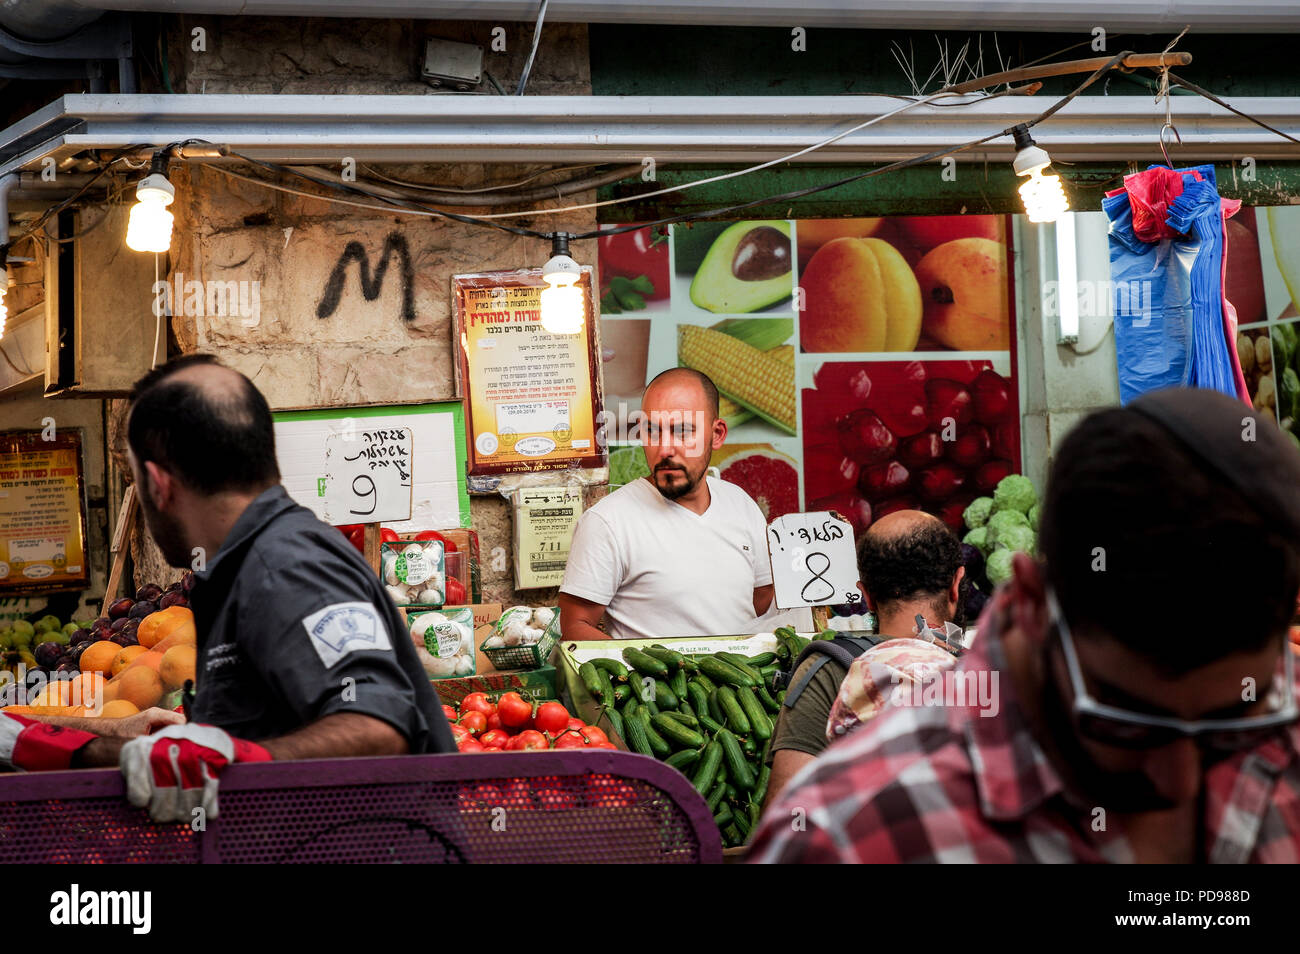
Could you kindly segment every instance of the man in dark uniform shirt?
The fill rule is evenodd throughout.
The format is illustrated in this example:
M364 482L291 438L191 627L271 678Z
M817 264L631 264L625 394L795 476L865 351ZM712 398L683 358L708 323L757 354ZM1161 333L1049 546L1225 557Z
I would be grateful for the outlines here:
M148 805L156 820L189 820L198 805L215 818L217 774L227 762L456 751L450 731L400 614L373 571L338 532L292 501L280 484L270 410L249 379L203 354L178 359L145 375L133 391L127 438L137 494L148 528L171 566L195 567L196 582L191 597L197 629L196 695L192 699L189 722L124 744L119 758L133 804Z

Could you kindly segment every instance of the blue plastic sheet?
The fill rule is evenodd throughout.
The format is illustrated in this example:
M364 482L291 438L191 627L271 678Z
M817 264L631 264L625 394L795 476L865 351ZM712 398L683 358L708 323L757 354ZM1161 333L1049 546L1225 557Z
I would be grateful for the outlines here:
M1121 401L1125 404L1147 391L1176 386L1204 387L1239 397L1237 366L1226 332L1223 299L1224 220L1212 165L1174 170L1159 165L1125 179L1124 188L1105 198L1102 206L1110 221L1109 235L1111 280L1114 292L1116 349Z

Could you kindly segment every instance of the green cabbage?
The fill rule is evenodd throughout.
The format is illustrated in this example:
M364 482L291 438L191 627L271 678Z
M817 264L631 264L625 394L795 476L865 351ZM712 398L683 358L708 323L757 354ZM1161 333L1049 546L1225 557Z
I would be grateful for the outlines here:
M1002 479L995 488L993 509L993 513L1009 510L1016 511L1023 515L1038 502L1036 493L1030 480L1022 475L1012 474Z
M1012 574L1011 565L1013 551L1006 549L998 549L988 556L986 563L986 574L990 583L996 586L1011 578Z
M988 521L993 505L993 498L985 496L976 498L965 510L963 516L967 528L972 530L984 526Z

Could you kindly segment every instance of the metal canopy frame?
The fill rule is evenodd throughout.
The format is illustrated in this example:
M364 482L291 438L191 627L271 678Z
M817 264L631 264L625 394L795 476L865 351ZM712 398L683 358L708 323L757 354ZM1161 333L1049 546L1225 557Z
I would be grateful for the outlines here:
M162 145L189 139L206 140L261 160L291 163L331 163L347 158L368 162L411 163L464 162L520 163L579 162L640 163L648 156L661 163L750 163L775 159L899 107L897 98L868 96L766 97L557 96L503 97L436 95L246 95L76 94L63 97L0 132L0 174L37 168L45 157L61 159L89 149L115 150L133 144ZM799 160L805 163L872 163L893 161L982 137L1035 116L1044 106L1043 96L995 98L965 106L920 106L853 134ZM1161 113L1146 97L1079 97L1033 131L1035 139L1058 161L1158 160ZM1204 161L1300 159L1299 147L1200 97L1177 97L1172 111L1183 141L1179 157ZM1293 136L1300 137L1300 99L1285 97L1242 97L1232 104ZM957 155L958 161L1010 160L1014 153L1010 137Z

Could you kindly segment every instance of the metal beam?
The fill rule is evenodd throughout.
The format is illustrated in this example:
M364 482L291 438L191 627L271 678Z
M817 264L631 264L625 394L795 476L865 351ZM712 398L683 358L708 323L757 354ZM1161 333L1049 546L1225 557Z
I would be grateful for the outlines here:
M332 163L347 157L368 162L574 162L746 164L775 159L897 108L901 102L888 97L612 97L566 96L512 97L458 96L153 95L81 94L66 96L0 132L0 173L33 167L47 154L60 158L87 149L116 149L135 143L161 145L188 139L208 140L258 159L297 163ZM1039 98L1007 97L959 106L922 106L880 122L800 159L800 163L887 163L975 139L1030 119L1049 104ZM1079 97L1033 131L1036 139L1058 161L1156 161L1163 113L1143 97ZM1176 150L1181 162L1300 159L1300 148L1201 98L1179 97L1172 115L1184 143ZM1236 99L1233 104L1294 136L1300 136L1300 111L1296 99L1258 97ZM1013 153L1010 137L958 154L958 162L1009 161Z

